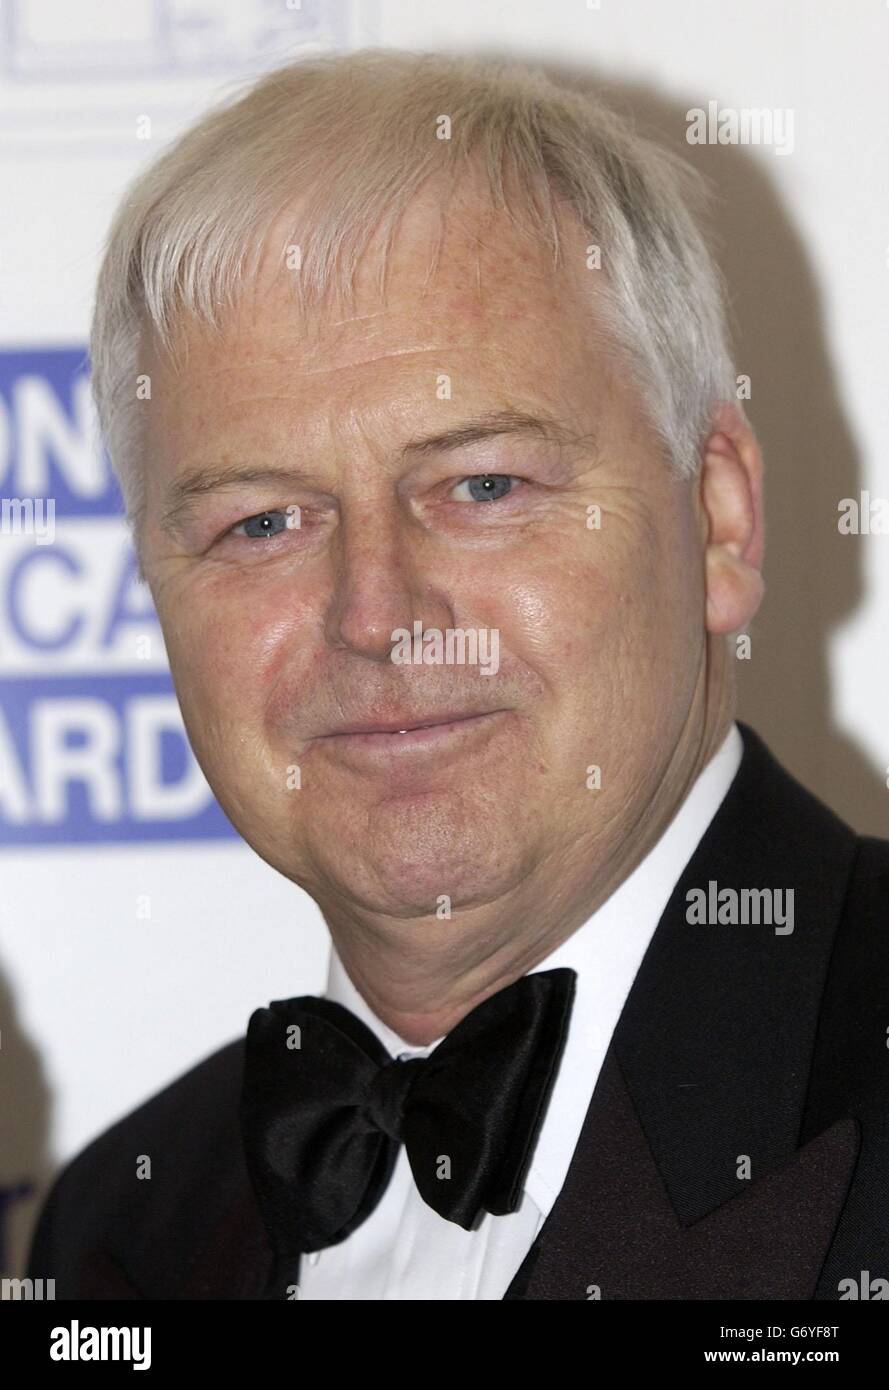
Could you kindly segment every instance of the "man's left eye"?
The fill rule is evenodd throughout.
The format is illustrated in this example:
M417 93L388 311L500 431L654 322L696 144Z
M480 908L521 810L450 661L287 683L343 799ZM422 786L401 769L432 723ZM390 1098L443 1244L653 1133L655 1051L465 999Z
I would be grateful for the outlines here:
M519 480L510 475L482 474L480 475L471 475L455 485L452 495L456 501L494 501L498 500L513 490L513 485ZM459 489L468 489L468 495L456 496Z
M240 534L252 539L257 538L267 538L275 536L294 526L294 516L291 509L285 510L275 509L257 514L234 525L231 529L231 534Z

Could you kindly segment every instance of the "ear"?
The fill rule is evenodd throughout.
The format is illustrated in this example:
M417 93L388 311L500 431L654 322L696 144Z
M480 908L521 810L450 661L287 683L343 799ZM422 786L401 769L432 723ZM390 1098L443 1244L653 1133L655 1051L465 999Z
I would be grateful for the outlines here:
M764 547L763 494L763 461L758 442L740 407L731 402L722 404L714 416L702 453L698 500L705 541L706 627L713 634L735 633L747 626L759 607L765 589L761 573Z

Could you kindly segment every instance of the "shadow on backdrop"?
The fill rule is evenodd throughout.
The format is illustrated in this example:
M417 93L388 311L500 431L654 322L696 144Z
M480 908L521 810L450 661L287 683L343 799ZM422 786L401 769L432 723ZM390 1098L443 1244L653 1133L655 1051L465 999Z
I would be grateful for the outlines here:
M24 1271L28 1246L41 1199L53 1165L53 1158L48 1152L50 1117L50 1095L38 1047L27 1035L18 1017L13 991L0 970L0 1138L0 1275L20 1276Z

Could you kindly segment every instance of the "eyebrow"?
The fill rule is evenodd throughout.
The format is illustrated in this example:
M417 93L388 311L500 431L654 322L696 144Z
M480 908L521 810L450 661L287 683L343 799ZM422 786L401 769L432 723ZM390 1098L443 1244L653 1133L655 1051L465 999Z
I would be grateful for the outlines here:
M509 409L479 415L443 432L411 441L403 447L402 453L424 455L436 452L446 452L492 437L505 434L535 435L563 444L577 441L578 436L553 416L545 412L535 414Z
M595 440L591 434L580 436L547 412L535 414L507 408L472 417L451 428L411 440L401 447L400 455L403 460L456 450L487 439L505 435L534 436L563 445ZM287 484L299 480L306 481L310 475L295 469L235 464L219 468L202 468L177 479L168 490L168 502L161 519L162 529L177 532L182 519L197 498L243 484L260 483Z

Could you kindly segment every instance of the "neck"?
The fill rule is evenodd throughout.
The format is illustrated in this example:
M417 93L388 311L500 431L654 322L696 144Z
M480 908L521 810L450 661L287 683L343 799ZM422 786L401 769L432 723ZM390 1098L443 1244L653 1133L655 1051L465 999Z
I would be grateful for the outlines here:
M709 638L695 696L654 798L637 810L635 822L624 830L618 851L605 853L593 843L570 846L565 854L553 854L541 862L538 870L499 899L455 913L452 920L444 924L432 916L404 919L351 911L339 902L321 904L337 953L356 988L379 1019L409 1044L422 1046L441 1038L480 1002L534 968L573 934L633 871L655 845L726 736L734 717L735 698L732 662L725 639Z

